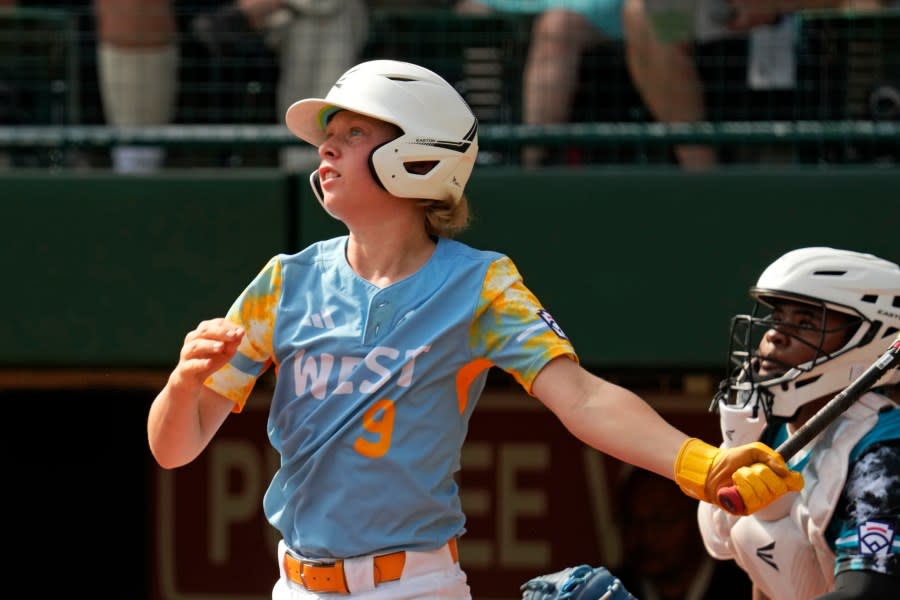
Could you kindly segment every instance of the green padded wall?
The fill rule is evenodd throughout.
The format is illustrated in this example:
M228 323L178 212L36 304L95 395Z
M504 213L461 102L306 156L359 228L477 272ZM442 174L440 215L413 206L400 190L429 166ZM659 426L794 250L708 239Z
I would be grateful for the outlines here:
M4 278L2 301L4 323L0 331L0 364L7 366L173 366L185 334L201 320L223 312L270 256L286 247L291 224L286 221L286 179L275 173L233 175L222 172L192 174L141 177L40 173L20 175L5 174L0 180L4 230L1 244Z
M514 259L530 286L573 340L585 365L601 368L658 367L693 369L723 369L730 316L749 309L746 291L766 265L788 249L809 245L829 245L869 251L900 262L900 209L897 202L900 172L886 169L809 169L726 171L700 175L668 170L609 171L600 169L528 171L477 168L469 187L474 224L460 239L477 247L505 252ZM288 176L276 171L213 171L143 177L53 174L9 175L0 178L0 199L4 205L3 265L6 276L1 306L6 321L0 331L0 366L102 366L171 367L184 334L201 319L221 314L271 254L294 251L316 240L343 233L343 226L323 212L308 188L305 175Z

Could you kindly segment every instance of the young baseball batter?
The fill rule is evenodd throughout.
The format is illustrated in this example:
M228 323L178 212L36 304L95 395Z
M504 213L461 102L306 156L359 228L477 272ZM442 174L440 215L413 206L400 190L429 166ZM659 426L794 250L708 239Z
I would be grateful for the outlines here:
M802 473L806 484L801 493L789 494L751 516L736 518L706 503L699 506L699 520L706 547L715 558L733 558L753 579L757 598L776 600L883 600L900 598L900 412L897 408L900 369L888 369L883 377L839 418L789 461L790 467ZM758 303L752 315L738 315L733 322L735 368L717 402L725 447L760 439L776 447L813 416L820 407L860 375L887 350L900 328L900 266L872 255L815 246L789 252L767 267L750 293Z
M507 371L531 394L548 406L574 435L596 449L675 480L692 497L714 502L717 489L734 481L750 513L803 483L769 447L756 443L722 451L677 431L635 395L583 370L565 333L524 284L512 260L501 254L473 249L450 238L468 222L465 188L478 150L476 117L455 89L435 73L410 63L379 60L359 64L341 76L324 99L304 99L292 105L285 116L290 131L318 148L321 162L310 181L324 209L347 227L348 235L315 243L297 254L274 256L233 303L225 318L206 320L186 336L177 366L151 407L148 420L149 445L160 466L170 469L188 463L202 451L230 413L240 412L258 377L273 366L277 379L268 417L268 436L282 461L264 497L264 514L281 535L278 578L272 598L310 599L349 594L362 600L466 599L471 597L456 545L466 526L455 480L467 426L492 365ZM642 443L634 444L634 431L642 431Z

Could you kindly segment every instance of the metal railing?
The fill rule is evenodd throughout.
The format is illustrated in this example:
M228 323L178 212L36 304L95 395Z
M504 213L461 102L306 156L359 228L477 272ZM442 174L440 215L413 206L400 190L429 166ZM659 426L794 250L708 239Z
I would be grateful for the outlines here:
M486 147L515 147L527 144L567 145L708 143L713 144L789 144L815 142L883 141L900 143L900 122L852 121L729 121L674 124L648 123L577 123L541 126L518 124L483 124L479 130L479 142ZM73 146L84 147L109 147L120 144L177 146L184 145L215 146L255 145L272 146L305 145L282 125L218 125L174 125L143 127L81 126L0 126L0 148L21 148Z

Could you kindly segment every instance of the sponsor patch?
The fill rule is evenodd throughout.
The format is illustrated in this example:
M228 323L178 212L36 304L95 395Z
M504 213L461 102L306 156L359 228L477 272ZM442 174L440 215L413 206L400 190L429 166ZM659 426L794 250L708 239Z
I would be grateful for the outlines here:
M895 535L895 532L890 523L875 521L868 521L858 526L858 534L861 554L884 557L890 553Z
M551 315L546 310L542 309L537 313L541 318L548 326L552 330L557 334L560 338L568 340L568 338L561 328Z

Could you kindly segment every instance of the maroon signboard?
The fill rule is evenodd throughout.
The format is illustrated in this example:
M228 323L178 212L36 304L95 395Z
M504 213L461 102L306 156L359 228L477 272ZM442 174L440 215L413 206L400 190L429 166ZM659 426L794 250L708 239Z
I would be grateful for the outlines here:
M591 449L570 435L544 406L522 392L487 390L476 409L463 454L460 478L463 507L468 517L467 532L460 541L460 557L476 600L512 600L522 597L518 587L530 577L581 563L613 567L620 562L621 547L616 526L615 485L623 464ZM275 552L278 533L263 519L262 496L278 461L265 436L266 399L263 393L251 399L245 412L230 417L204 453L189 465L172 471L158 470L154 478L155 508L155 543L152 598L169 600L267 600L278 574ZM716 419L696 401L689 406L672 400L653 404L666 419L690 434L712 441L719 439ZM634 432L634 444L642 444L641 432Z

